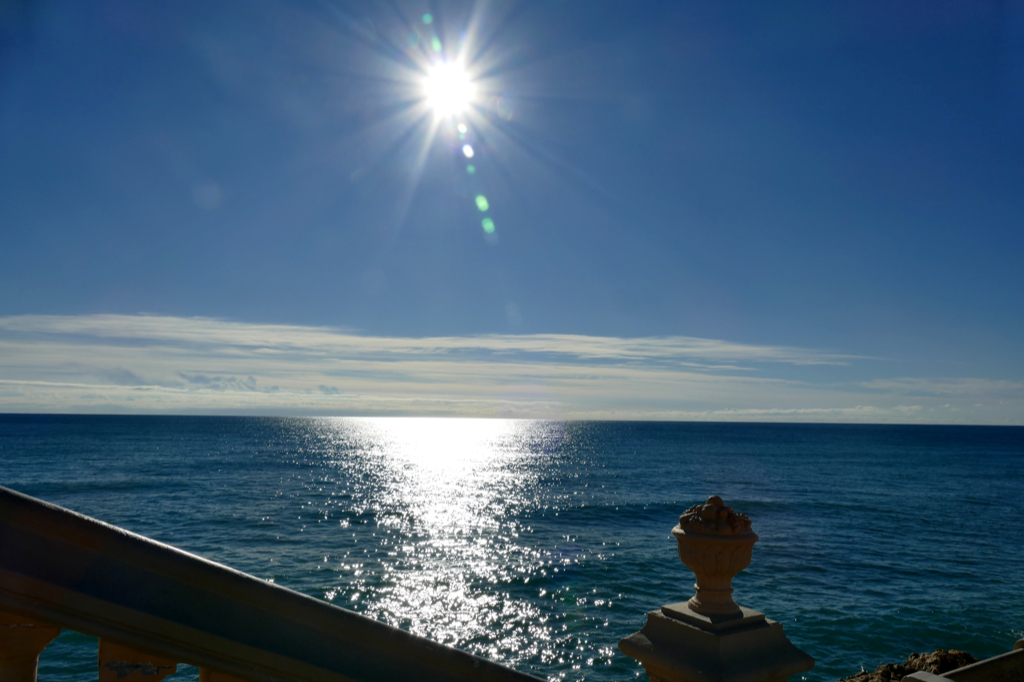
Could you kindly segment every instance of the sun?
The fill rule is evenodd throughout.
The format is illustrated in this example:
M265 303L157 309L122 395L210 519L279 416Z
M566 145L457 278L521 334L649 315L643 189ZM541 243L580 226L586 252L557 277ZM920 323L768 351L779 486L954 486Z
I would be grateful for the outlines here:
M446 117L456 115L465 111L472 102L475 90L469 75L460 62L439 62L429 69L423 83L423 87L427 104L438 117Z

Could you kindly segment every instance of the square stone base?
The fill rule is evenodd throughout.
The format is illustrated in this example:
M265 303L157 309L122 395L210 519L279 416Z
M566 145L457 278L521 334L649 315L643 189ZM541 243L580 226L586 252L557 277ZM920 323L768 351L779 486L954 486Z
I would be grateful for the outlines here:
M766 618L763 613L741 606L740 612L733 614L719 614L705 615L693 611L688 602L679 602L662 606L662 613L671 618L682 621L706 631L713 632L720 632L765 622Z
M751 609L743 609L740 614L728 616L707 616L693 612L685 602L665 606L659 610L650 612L642 630L620 641L619 647L622 652L642 663L653 681L676 682L785 682L791 675L814 668L814 660L796 647L784 636L782 625Z

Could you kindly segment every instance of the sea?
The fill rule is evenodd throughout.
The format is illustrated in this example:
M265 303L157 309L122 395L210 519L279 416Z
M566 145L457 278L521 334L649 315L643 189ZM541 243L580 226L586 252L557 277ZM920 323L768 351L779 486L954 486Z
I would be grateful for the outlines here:
M550 680L646 680L640 665L617 651L618 640L642 628L647 612L693 596L693 574L680 563L671 531L682 511L714 494L749 517L759 537L750 566L733 580L736 601L782 623L790 640L817 660L815 669L792 679L832 680L937 648L967 650L981 659L1009 651L1024 631L1024 427L491 420L479 419L0 415L0 484L174 546L330 603ZM96 679L96 640L67 630L42 654L38 676L42 682ZM198 669L181 665L172 679L197 680Z

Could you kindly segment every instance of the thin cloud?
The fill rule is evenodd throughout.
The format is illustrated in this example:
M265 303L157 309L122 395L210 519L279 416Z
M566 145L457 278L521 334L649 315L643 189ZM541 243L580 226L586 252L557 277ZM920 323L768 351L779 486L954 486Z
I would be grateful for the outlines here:
M1024 385L975 379L863 379L865 361L854 356L781 346L763 346L689 337L622 338L548 334L417 338L364 336L345 329L257 324L201 318L92 315L0 317L0 412L91 412L472 416L743 421L776 421L1021 423ZM813 381L816 365L830 365L828 377L843 371L857 374L858 382ZM797 381L792 371L803 366Z
M547 334L415 338L367 336L340 328L253 324L207 318L182 318L147 315L92 315L88 316L17 316L0 318L0 330L30 335L54 335L178 345L196 348L227 347L257 349L275 353L333 354L386 356L408 354L452 355L462 353L529 354L573 357L580 360L626 360L670 362L684 360L719 362L772 362L805 365L825 364L844 365L861 357L792 347L755 345L683 336L629 338ZM713 369L742 369L738 367L718 366Z
M959 378L909 378L877 379L860 383L863 388L878 391L898 391L910 394L941 396L971 396L1014 395L1019 396L1024 393L1024 382L1016 381L961 377Z

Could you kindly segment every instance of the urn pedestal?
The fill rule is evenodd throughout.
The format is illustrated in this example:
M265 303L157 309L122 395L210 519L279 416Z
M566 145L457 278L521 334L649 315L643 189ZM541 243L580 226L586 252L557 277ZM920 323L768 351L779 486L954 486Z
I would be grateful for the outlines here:
M796 647L785 637L782 625L755 610L739 606L732 598L731 578L750 564L753 545L758 539L745 515L735 513L716 496L686 511L672 532L677 541L679 558L696 576L695 595L687 601L665 605L659 610L649 612L646 624L640 631L621 640L618 646L622 652L642 663L652 682L785 682L791 675L814 668L814 660Z

